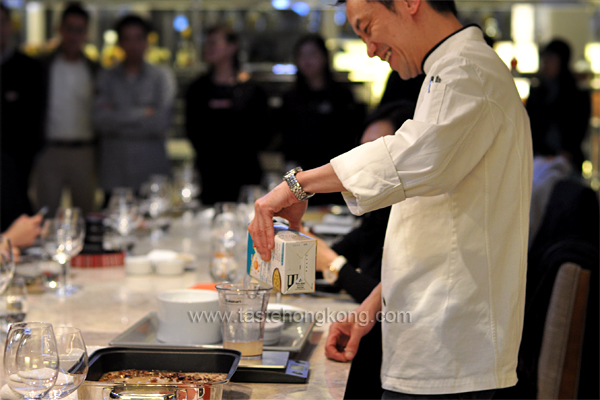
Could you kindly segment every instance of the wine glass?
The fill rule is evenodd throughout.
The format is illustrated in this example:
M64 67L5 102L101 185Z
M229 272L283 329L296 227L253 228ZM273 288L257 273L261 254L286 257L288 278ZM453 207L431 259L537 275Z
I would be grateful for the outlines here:
M140 190L140 194L144 198L143 205L144 214L147 214L150 218L150 223L152 231L152 235L158 237L162 235L160 229L168 225L166 216L171 207L171 189L168 176L162 175L151 175L148 181L143 184Z
M4 291L0 296L0 337L5 338L11 324L16 323L23 322L26 316L27 310L27 291L25 281L22 277L13 277Z
M245 247L243 217L239 214L238 205L232 202L215 203L214 209L215 213L212 221L211 236L211 249L212 255L210 267L210 272L211 276L215 282L237 282L243 279L243 256L245 252Z
M3 293L6 288L11 280L14 274L15 269L15 265L13 257L13 252L11 243L9 239L5 237L0 236L0 294Z
M79 287L69 283L69 262L73 256L79 254L83 248L85 233L85 224L80 211L78 208L66 208L58 210L55 219L47 219L42 229L41 237L44 243L44 248L51 258L61 264L62 278L62 284L58 286L57 294L62 297L70 296L79 290Z
M107 210L107 218L104 223L110 228L112 235L105 235L110 239L107 244L105 241L105 248L111 250L115 249L120 250L127 249L134 241L130 234L138 226L138 205L132 189L128 188L115 188L111 195Z
M80 330L76 328L65 326L56 326L54 329L59 359L59 374L54 385L44 398L53 399L60 399L66 397L79 388L86 378L88 370L88 357L85 344Z
M54 386L59 370L59 359L56 342L52 326L48 323L32 322L24 322L11 325L7 338L4 351L4 371L7 383L11 389L21 395L26 399L41 399Z
M175 182L176 192L184 209L192 209L200 205L197 199L201 193L201 186L198 174L194 168L193 163L188 162L175 172Z

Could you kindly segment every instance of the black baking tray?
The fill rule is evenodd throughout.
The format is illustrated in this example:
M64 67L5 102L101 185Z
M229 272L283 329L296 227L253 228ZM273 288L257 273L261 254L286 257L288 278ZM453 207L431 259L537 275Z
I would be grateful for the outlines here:
M193 349L189 348L149 349L110 347L95 351L91 356L89 362L89 368L86 381L98 381L103 374L107 372L127 369L156 370L179 372L204 372L227 373L227 381L231 379L237 368L241 355L240 351L228 349Z

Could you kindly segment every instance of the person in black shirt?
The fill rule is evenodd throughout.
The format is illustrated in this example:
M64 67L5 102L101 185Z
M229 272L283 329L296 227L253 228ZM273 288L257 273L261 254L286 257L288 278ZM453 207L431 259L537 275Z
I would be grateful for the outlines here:
M210 65L208 73L200 77L191 84L186 95L186 132L196 152L196 164L202 180L202 190L201 199L204 204L212 204L223 201L237 201L241 186L248 184L259 184L261 179L261 170L257 153L266 148L271 136L267 117L268 113L267 96L261 88L249 81L247 75L240 73L238 58L239 43L237 35L224 27L215 27L208 30L204 50L204 61Z
M11 39L13 32L9 9L0 3L0 101L1 107L0 130L1 165L0 190L0 230L6 230L21 214L31 214L32 210L27 192L34 159L42 146L42 135L44 108L44 81L41 63L25 55L14 46Z
M282 133L282 151L287 162L307 170L326 164L332 158L354 147L364 115L362 109L355 101L350 89L335 81L331 69L328 51L322 38L317 35L306 35L295 44L294 53L297 69L295 88L284 95L279 120L279 128ZM342 204L344 199L337 193L318 196L310 200L311 205L331 203Z
M569 67L571 51L569 45L561 39L554 39L540 52L540 72L539 81L534 81L526 105L531 124L533 149L535 155L562 155L570 161L575 173L580 175L584 158L581 147L582 142L588 130L591 107L591 102L589 93L578 88L575 78Z

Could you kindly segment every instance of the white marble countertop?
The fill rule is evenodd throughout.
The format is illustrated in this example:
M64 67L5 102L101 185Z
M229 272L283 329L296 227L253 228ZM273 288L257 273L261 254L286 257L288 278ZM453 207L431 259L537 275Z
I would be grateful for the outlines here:
M97 268L72 268L72 282L82 287L79 292L69 298L59 298L52 293L29 295L29 308L26 321L43 321L58 325L67 325L81 328L87 346L108 346L109 341L130 327L149 313L157 309L156 293L164 290L186 288L196 283L211 281L208 271L208 265L205 226L197 221L178 221L172 225L168 235L156 240L143 239L135 248L135 254L143 254L154 248L165 248L195 254L196 258L195 269L178 276L159 276L154 274L142 276L126 275L124 267ZM310 376L308 384L264 384L230 383L226 387L224 397L237 399L256 398L262 399L299 398L339 399L343 397L350 365L329 360L324 355L324 347L330 320L321 324L317 323L307 344L300 354L310 361ZM314 312L332 313L353 310L356 306L349 297L332 298L303 295L283 295L281 303L293 305Z

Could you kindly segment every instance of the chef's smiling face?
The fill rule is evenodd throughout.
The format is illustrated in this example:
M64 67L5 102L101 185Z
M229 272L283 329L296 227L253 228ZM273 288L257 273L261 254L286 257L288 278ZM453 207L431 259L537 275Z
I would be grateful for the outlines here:
M402 79L407 79L417 76L421 71L420 61L414 56L415 44L413 33L410 29L413 23L411 17L419 7L419 1L409 0L393 1L393 11L377 1L357 0L348 0L346 4L347 18L354 30L367 46L368 57L377 57L389 63L391 68L399 73Z

